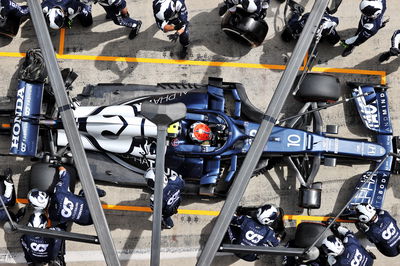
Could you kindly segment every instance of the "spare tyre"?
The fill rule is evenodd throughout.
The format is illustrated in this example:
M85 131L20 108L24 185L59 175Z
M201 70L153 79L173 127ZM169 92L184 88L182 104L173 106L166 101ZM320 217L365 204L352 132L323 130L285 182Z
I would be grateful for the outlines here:
M337 101L340 96L340 83L338 78L332 75L327 74L323 73L307 73L304 79L300 85L300 87L295 96L295 98L303 102L318 102ZM297 78L299 81L300 75Z
M221 23L221 28L228 36L237 41L241 43L249 45L253 47L259 46L264 40L268 32L268 27L267 23L263 20L256 20L250 16L246 11L241 8L237 8L235 13L227 12L224 16Z

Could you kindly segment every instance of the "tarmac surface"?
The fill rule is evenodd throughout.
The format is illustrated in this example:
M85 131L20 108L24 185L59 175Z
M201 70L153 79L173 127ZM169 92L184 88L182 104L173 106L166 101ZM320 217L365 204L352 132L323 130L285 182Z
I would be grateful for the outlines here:
M191 39L191 50L186 61L176 61L180 46L169 42L167 36L156 27L152 12L151 1L137 0L127 0L130 16L144 21L140 33L133 41L127 38L129 30L105 19L105 11L98 5L93 6L93 27L82 28L76 20L70 30L50 31L60 68L72 68L80 75L74 84L74 94L78 94L85 85L100 83L129 83L154 85L159 82L182 82L207 83L208 77L221 77L226 81L243 83L251 101L261 109L265 109L279 81L284 66L291 54L295 44L282 43L280 36L283 26L283 4L273 0L266 19L269 26L267 38L261 46L251 49L229 39L220 29L220 18L218 14L219 0L186 0L189 12ZM308 217L306 212L297 206L297 193L299 185L293 173L285 167L276 167L267 173L252 179L241 202L245 206L256 206L271 202L283 208L288 216L286 220L290 239L297 223L303 220L324 220L328 214L336 214L347 200L359 175L369 169L369 165L342 166L322 167L315 180L323 182L322 207L311 212L312 217ZM349 96L350 90L344 86L346 81L381 83L392 87L388 92L394 135L399 135L400 105L396 103L400 96L398 88L400 84L399 59L393 58L380 65L378 61L379 55L390 48L390 38L400 22L398 15L400 2L389 0L385 17L391 17L390 22L373 37L347 57L341 57L342 49L338 44L332 47L324 43L320 43L318 61L313 71L329 72L338 76L343 85L342 96ZM122 265L149 265L151 235L151 214L148 208L138 208L149 206L149 195L143 189L98 185L107 191L107 196L101 199L106 206L105 212L115 244L121 255ZM202 247L207 239L217 214L223 204L223 200L188 196L183 199L179 214L173 217L175 225L174 229L162 231L162 265L194 265ZM25 53L29 48L38 47L32 23L28 20L21 26L19 34L10 43L0 38L0 104L13 104L17 80L16 75ZM340 126L339 136L349 138L367 138L372 137L362 124L351 102L321 112L325 124L335 124ZM68 265L104 265L100 246L67 241L66 258ZM28 158L14 157L0 157L0 168L9 167L13 168L18 198L24 199L28 191L29 173L31 163ZM358 6L359 1L344 1L336 14L341 21L337 29L342 39L352 36L357 27L360 13ZM18 235L6 234L0 230L0 264L11 263L24 263ZM398 176L391 176L384 206L395 218L400 218L400 192ZM213 265L281 265L281 257L262 256L261 260L251 263L244 262L231 255L223 253L215 258ZM374 265L400 265L397 259L384 257L370 244L364 240L378 257ZM73 225L72 232L95 234L94 227ZM282 115L293 113L296 105L293 99L288 99ZM9 139L0 137L0 152L7 152ZM314 1L301 0L301 4L306 5L306 10L310 10Z

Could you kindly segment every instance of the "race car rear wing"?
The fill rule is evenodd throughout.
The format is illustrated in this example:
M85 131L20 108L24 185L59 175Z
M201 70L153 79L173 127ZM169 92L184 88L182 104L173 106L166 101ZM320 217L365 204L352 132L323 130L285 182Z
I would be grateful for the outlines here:
M15 115L11 135L11 141L10 154L22 156L29 156L33 157L36 156L39 128L39 120L41 108L44 83L30 83L20 80L18 81L17 96L15 107Z

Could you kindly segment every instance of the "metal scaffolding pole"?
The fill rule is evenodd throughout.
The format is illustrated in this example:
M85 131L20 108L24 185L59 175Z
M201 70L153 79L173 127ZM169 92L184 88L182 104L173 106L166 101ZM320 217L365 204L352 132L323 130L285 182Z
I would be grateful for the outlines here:
M182 103L178 103L166 105L160 104L155 104L147 102L142 104L141 110L141 114L150 121L157 125L157 139L156 162L155 176L154 193L153 215L151 253L150 266L156 266L160 265L161 235L162 209L163 201L163 181L165 173L164 167L167 139L167 127L175 121L185 118L186 112L186 106Z
M317 31L324 12L328 4L328 0L316 0L306 24L302 32L280 81L267 109L258 131L240 170L231 187L226 200L217 219L198 261L196 266L207 266L211 264L220 246L231 220L240 201L245 191L251 176L257 164L274 126L278 116L294 83L296 76L308 49Z
M98 196L93 178L91 174L86 156L76 124L74 116L68 96L66 92L63 80L55 57L54 50L40 4L37 0L28 0L31 17L39 43L42 52L44 57L49 78L54 94L72 153L74 158L75 166L79 174L82 185L94 224L107 265L120 265L116 249L112 239L110 231Z

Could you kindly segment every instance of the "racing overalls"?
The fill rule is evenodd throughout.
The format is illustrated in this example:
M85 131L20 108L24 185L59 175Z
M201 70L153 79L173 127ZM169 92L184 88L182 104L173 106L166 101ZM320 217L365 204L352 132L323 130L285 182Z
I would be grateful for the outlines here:
M162 216L164 225L169 228L173 227L173 222L170 217L175 214L176 214L181 202L181 190L185 187L185 183L181 176L172 175L168 178L168 182L163 191L163 197ZM153 200L151 200L150 204L153 209Z
M0 21L6 20L7 18L8 17L13 16L17 18L21 18L22 16L30 14L29 13L29 11L28 6L24 5L23 6L19 6L18 4L11 0L0 0Z
M368 40L368 39L376 34L383 25L384 27L383 20L383 16L386 10L386 0L378 0L376 1L381 1L383 6L381 14L376 18L370 18L364 15L361 15L357 31L355 35L355 36L349 38L344 41L346 45L353 46L358 46Z
M380 252L386 256L391 257L397 256L400 252L400 231L398 227L395 219L387 212L383 210L377 210L377 216L376 220L367 223L363 223L359 222L356 224L358 229L363 232L372 243L374 243L377 248Z
M28 264L39 263L48 263L57 259L63 260L63 240L54 238L47 238L39 236L23 235L20 239L21 244L25 255L25 258ZM49 229L51 230L64 231L59 227L53 227Z
M134 19L129 16L129 14L125 15L123 15L120 11L126 8L126 1L124 0L99 0L98 2L104 9L107 15L107 17L111 18L116 25L124 26L130 28L135 28L139 25L139 21Z
M0 195L3 201L6 206L13 206L15 203L15 196L13 198L13 195L15 195L14 185L15 184L5 181L4 182L4 191L3 195ZM7 221L8 219L6 212L2 207L0 203L0 221Z
M51 196L49 208L49 216L51 220L58 221L62 223L69 222L74 222L81 225L89 225L93 224L89 209L88 204L85 197L76 195L69 191L70 179L70 174L65 170L60 170L59 175L60 181L56 184L53 195Z
M236 12L236 6L240 4L247 13L254 15L254 18L260 18L258 17L264 18L266 14L266 11L269 6L269 0L268 1L264 0L225 0L225 4L230 12Z
M190 43L189 38L189 30L188 11L184 0L172 0L173 6L176 8L172 8L169 1L163 1L153 0L153 14L155 18L157 25L163 32L166 25L172 25L176 26L180 25L185 28L183 33L179 35L179 42L183 47L187 47Z
M93 21L91 10L91 6L80 2L77 0L44 0L41 5L43 10L45 14L52 8L57 7L61 8L68 19L68 23L72 22L73 18L77 17L80 22L82 26L87 27L92 25Z
M325 12L321 20L320 24L321 34L321 38L326 40L332 44L336 44L340 39L340 38L336 30L336 28L339 23L339 18L332 16ZM307 13L300 17L300 13L294 12L288 22L288 26L292 36L296 40L298 39L306 23L310 13Z
M228 237L232 244L247 246L266 246L271 247L278 246L280 242L277 238L273 229L269 226L260 224L249 216L242 215L240 216L234 216L228 228ZM257 254L239 254L235 254L235 255L246 261L254 261L258 259Z
M345 249L341 255L335 257L331 256L328 256L328 261L329 265L340 266L356 265L359 266L369 266L373 265L373 258L369 252L365 249L351 231L347 231L347 232L343 237L342 241Z

